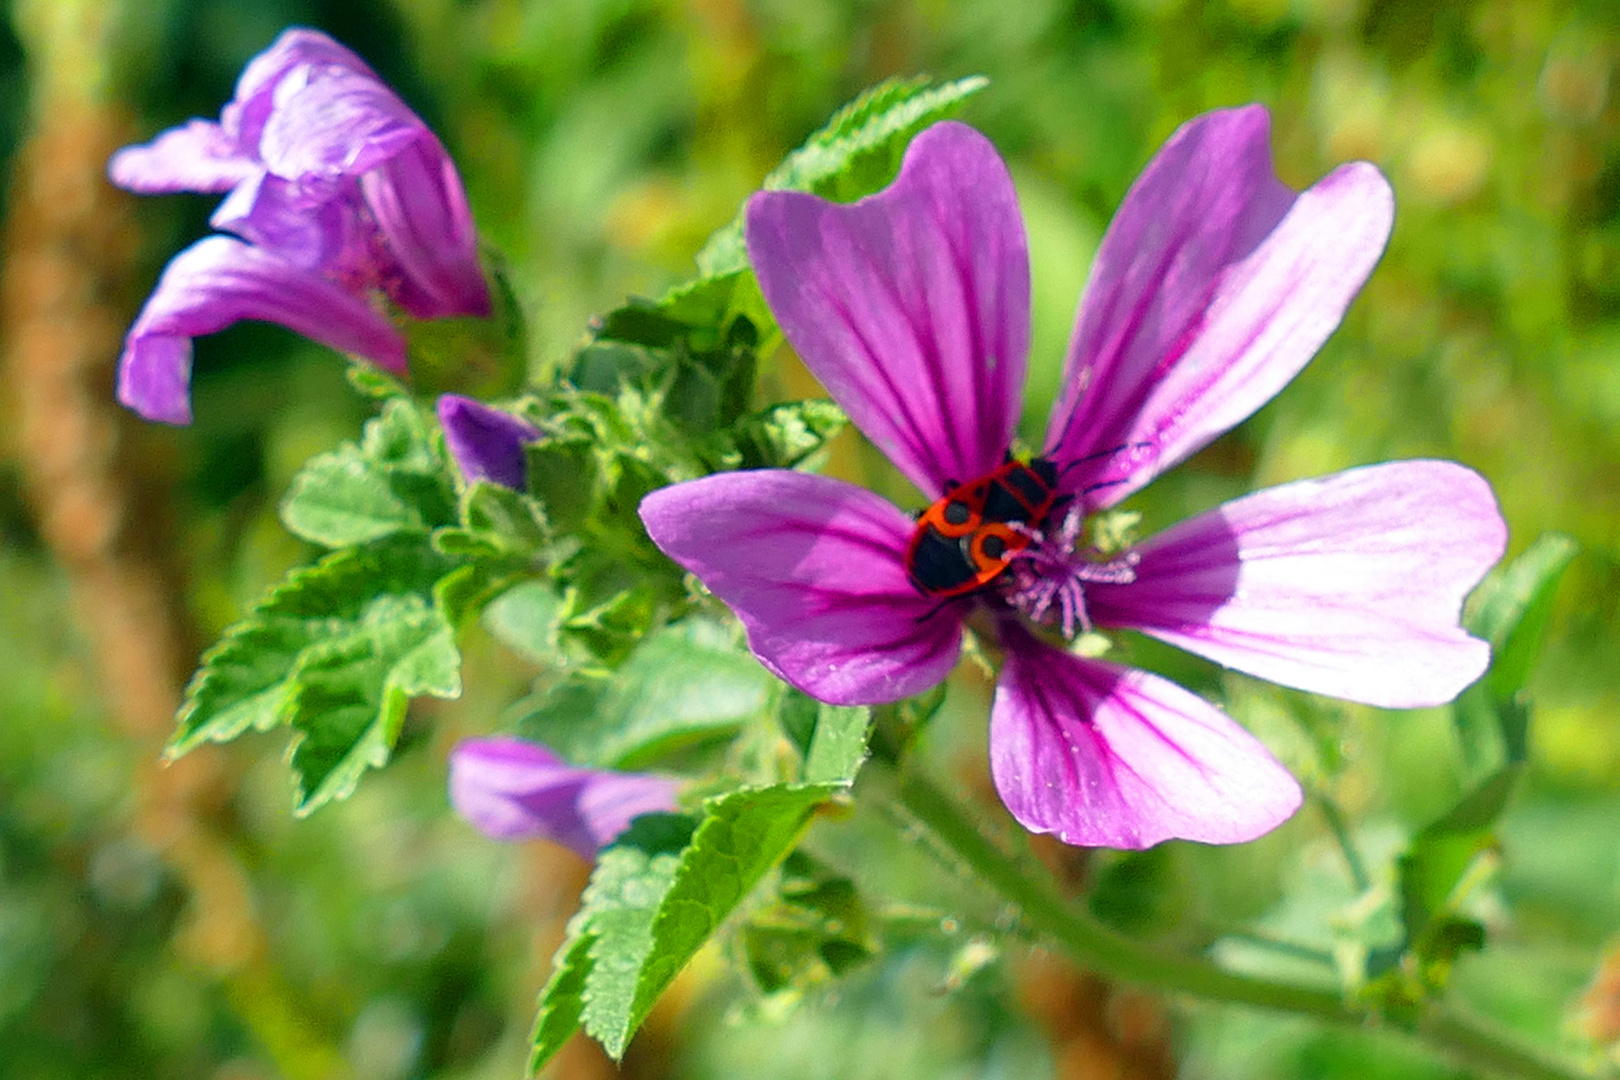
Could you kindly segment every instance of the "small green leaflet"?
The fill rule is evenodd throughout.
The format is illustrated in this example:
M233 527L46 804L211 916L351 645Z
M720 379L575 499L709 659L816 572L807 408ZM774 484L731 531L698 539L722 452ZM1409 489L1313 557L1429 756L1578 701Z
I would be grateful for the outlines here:
M1494 654L1491 667L1484 680L1485 686L1497 700L1507 700L1522 690L1545 641L1553 601L1565 570L1580 550L1576 541L1560 533L1544 533L1502 570L1470 621L1469 630L1491 642Z
M639 819L626 836L602 853L549 984L542 993L531 1066L535 1071L551 1058L577 1026L581 1026L615 1058L621 1058L630 1039L668 984L767 872L790 852L814 808L846 788L845 784L823 783L740 789L708 800L695 831L682 842L682 817L655 814Z
M1558 533L1544 533L1510 563L1486 580L1476 592L1474 611L1467 621L1468 631L1491 642L1493 654L1491 666L1481 680L1466 690L1453 706L1453 719L1463 748L1470 779L1476 786L1490 781L1494 772L1523 762L1527 756L1529 704L1524 688L1544 644L1553 601L1564 573L1580 549L1573 539Z
M1420 830L1398 862L1398 889L1406 950L1416 957L1422 987L1432 992L1442 987L1459 952L1484 945L1484 927L1460 911L1471 890L1491 874L1491 864L1481 859L1497 847L1495 823L1507 804L1525 763L1531 706L1524 689L1542 648L1556 588L1578 548L1570 537L1548 533L1540 537L1481 588L1477 607L1467 626L1471 632L1491 641L1494 661L1484 677L1459 698L1452 711L1475 778L1471 790L1446 813Z
M297 812L305 815L329 799L347 797L363 770L383 764L393 748L408 699L417 696L455 697L460 693L459 660L452 626L433 604L434 587L455 565L429 547L419 534L335 552L314 565L292 571L206 654L188 689L167 754L174 758L207 741L228 741L248 730L290 724L300 733L291 762L300 779Z
M316 644L299 659L289 704L289 721L301 734L290 761L299 778L297 812L302 816L327 801L350 796L366 768L385 766L399 735L409 700L420 695L451 699L460 695L460 658L451 625L429 604L417 596L383 596L370 605L357 631Z
M455 510L446 465L434 442L433 427L414 404L402 398L387 401L381 415L367 422L361 445L345 444L336 451L313 457L295 477L279 509L284 524L296 535L331 549L365 544L399 532L424 530L451 521Z
M817 702L819 707L815 727L804 762L803 775L806 782L851 782L867 756L867 743L872 719L870 708L863 706L835 706Z
M834 402L818 399L779 404L741 417L728 434L739 455L738 468L797 468L811 466L819 459L820 450L849 423L846 415Z
M967 99L989 84L985 77L975 76L938 84L925 77L887 81L865 91L785 159L763 182L764 189L805 191L839 201L852 201L883 188L896 174L906 144L921 129L955 114ZM742 270L748 265L740 217L712 236L697 256L698 266L707 278Z

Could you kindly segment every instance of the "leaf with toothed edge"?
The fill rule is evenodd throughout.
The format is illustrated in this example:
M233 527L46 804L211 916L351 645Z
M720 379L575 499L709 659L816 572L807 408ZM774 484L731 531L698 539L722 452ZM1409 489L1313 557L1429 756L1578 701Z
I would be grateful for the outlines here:
M707 801L699 822L680 815L645 815L622 837L602 852L550 981L541 997L530 1069L540 1068L580 1026L614 1058L621 1058L632 1035L676 975L770 870L791 851L815 807L848 788L843 782L740 789Z
M346 797L364 769L385 763L396 741L408 699L419 696L453 697L460 693L459 660L452 623L435 601L435 589L457 566L430 547L424 534L398 536L365 547L345 549L290 573L207 653L189 688L166 754L175 758L204 742L230 740L249 730L289 724L299 732L292 763L300 778L298 813L307 813L331 798Z

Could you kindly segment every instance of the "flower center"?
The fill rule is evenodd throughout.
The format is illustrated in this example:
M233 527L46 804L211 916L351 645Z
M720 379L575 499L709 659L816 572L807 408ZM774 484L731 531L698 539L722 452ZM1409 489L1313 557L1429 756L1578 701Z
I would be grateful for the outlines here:
M1013 526L1027 538L1027 545L1011 555L1011 583L1005 594L1008 603L1036 623L1049 625L1056 621L1065 639L1092 629L1085 602L1084 587L1087 583L1129 584L1135 580L1139 556L1127 546L1105 548L1081 542L1085 514L1077 502L1069 507L1057 528L1044 530L1026 526Z
M904 559L909 578L920 593L945 603L996 592L1003 601L1033 622L1045 625L1057 624L1066 639L1091 629L1084 593L1086 583L1128 584L1134 580L1138 556L1130 550L1130 528L1136 515L1108 514L1098 518L1092 542L1083 544L1084 506L1057 493L1059 468L1048 459L1036 458L1026 464L1011 457L993 471L965 483L953 484L935 503L920 513Z

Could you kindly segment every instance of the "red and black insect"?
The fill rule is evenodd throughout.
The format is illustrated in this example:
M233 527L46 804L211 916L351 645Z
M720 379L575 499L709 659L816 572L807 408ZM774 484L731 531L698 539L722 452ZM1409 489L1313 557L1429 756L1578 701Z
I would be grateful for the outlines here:
M906 548L905 565L910 581L922 594L949 600L985 588L1006 570L1014 556L1032 543L1028 530L1039 530L1060 500L1056 490L1059 470L1052 461L1040 457L1025 463L1010 459L982 477L953 486L918 516L917 526Z

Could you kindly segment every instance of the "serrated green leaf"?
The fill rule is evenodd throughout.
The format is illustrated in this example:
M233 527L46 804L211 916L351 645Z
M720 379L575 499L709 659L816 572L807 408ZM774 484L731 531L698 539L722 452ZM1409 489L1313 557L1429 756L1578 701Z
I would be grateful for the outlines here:
M265 731L282 722L288 687L285 680L301 651L318 641L321 628L309 625L303 620L268 618L235 624L201 659L199 668L188 688L177 731L164 753L174 759L204 741L228 742L250 729Z
M330 548L361 545L403 530L424 528L422 515L391 490L386 475L363 456L357 447L348 444L337 451L313 457L294 478L279 508L282 521L293 534Z
M323 643L302 657L293 678L295 688L290 703L290 723L303 734L292 753L292 766L301 775L297 813L303 816L330 799L348 797L364 769L385 764L396 741L409 699L425 696L453 699L461 694L460 659L452 627L436 608L414 596L380 598L351 635Z
M732 427L730 433L741 455L739 468L797 468L810 462L848 423L847 415L835 404L827 400L812 399L777 405L743 417Z
M775 681L752 657L738 647L729 628L711 620L692 618L655 632L643 640L608 679L580 676L572 681L581 685L566 692L557 687L539 699L526 703L515 725L525 736L547 744L568 759L604 767L634 768L679 746L732 734L746 721L761 714L770 702Z
M531 1038L532 1048L528 1069L531 1075L537 1072L566 1042L579 1027L584 1004L582 995L591 970L590 950L595 942L595 935L575 930L583 921L582 914L570 922L567 936L554 957L552 974L540 995L538 1013Z
M590 952L593 967L586 981L582 1025L617 1059L661 993L733 909L793 846L813 808L844 788L840 784L816 784L738 790L706 802L701 823L680 855L613 848L605 852L597 871L608 885L586 902L587 911L608 904L590 918L589 927L599 935Z
M514 585L483 609L483 624L493 636L523 657L541 665L551 662L559 653L557 636L563 609L563 600L547 582L530 580Z
M851 782L867 756L867 741L871 726L871 709L863 706L842 707L820 703L815 728L804 763L803 777L806 782Z
M359 445L349 444L311 459L294 479L280 506L281 518L290 531L303 538L333 549L361 545L404 531L422 530L448 522L452 508L444 460L435 447L432 429L415 405L406 400L388 400L381 415L367 422Z
M301 734L290 761L300 780L295 813L304 816L326 802L351 795L365 769L385 765L396 743L409 699L421 696L452 698L460 695L460 656L454 642L454 630L438 610L416 596L388 596L371 603L362 621L348 633L319 643L302 656L292 676L293 690L289 700L289 721Z
M895 176L905 145L924 127L955 114L967 99L989 84L983 77L974 76L935 85L925 77L885 82L866 91L839 112L763 180L764 189L805 191L848 202L881 189ZM737 272L748 265L740 217L711 237L696 258L705 277Z
M227 741L246 730L290 723L301 732L293 763L302 776L299 810L304 813L330 798L346 795L363 769L387 760L408 698L422 695L453 696L459 692L459 661L450 624L433 603L435 585L454 567L417 535L333 553L315 565L294 570L208 653L189 689L167 755L175 757L206 741Z

